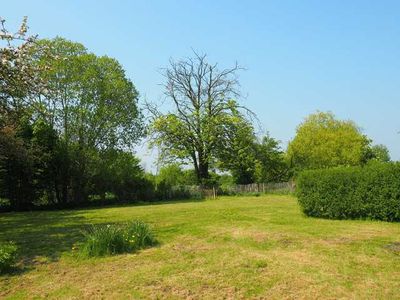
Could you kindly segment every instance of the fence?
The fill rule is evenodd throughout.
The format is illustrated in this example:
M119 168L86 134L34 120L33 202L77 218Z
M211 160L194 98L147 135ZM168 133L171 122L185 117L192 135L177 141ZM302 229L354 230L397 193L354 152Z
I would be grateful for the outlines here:
M278 183L256 183L244 185L236 185L228 187L227 190L228 193L258 193L275 192L279 191L280 192L287 192L289 193L294 192L295 188L295 184L292 182L280 182Z
M166 200L177 199L194 198L198 199L205 198L215 198L220 195L244 194L247 193L266 193L270 192L289 193L294 192L295 186L293 182L282 182L278 183L258 183L243 185L234 185L222 188L215 187L211 188L207 188L196 186L176 186L170 187L166 190L160 191L157 196L158 199Z

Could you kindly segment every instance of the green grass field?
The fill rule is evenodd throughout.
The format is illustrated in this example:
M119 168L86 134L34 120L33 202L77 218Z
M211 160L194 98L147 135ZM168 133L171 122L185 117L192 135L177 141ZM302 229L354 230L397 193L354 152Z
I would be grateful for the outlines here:
M44 298L93 299L239 299L243 298L272 299L335 299L340 298L363 299L399 299L400 292L400 224L371 221L341 221L307 218L301 213L295 198L290 196L269 195L257 197L225 197L214 200L94 209L45 212L0 214L0 240L13 239L21 249L21 261L17 270L13 274L0 276L0 298L11 299ZM74 244L82 239L82 230L90 224L127 222L136 219L140 219L151 224L161 244L157 247L144 250L137 253L92 259L78 259L72 248Z

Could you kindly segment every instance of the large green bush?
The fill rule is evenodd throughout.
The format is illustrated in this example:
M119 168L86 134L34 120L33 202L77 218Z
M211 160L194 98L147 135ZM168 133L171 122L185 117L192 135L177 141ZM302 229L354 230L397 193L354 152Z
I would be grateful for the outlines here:
M400 163L377 163L362 167L344 167L329 169L303 171L297 179L297 193L300 204L305 214L309 216L337 219L348 219L361 218L376 219L388 221L400 221Z

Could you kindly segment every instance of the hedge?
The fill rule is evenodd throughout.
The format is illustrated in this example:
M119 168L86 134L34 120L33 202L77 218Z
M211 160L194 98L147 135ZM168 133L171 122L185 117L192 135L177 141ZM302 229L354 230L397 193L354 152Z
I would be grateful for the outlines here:
M344 167L329 169L303 171L296 180L298 201L304 213L309 216L336 219L374 219L388 221L400 221L400 163L378 163L361 167Z

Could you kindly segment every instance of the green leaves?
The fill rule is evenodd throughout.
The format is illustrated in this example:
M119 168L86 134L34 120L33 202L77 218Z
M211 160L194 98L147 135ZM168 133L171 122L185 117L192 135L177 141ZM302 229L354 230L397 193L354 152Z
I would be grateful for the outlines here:
M363 162L366 150L369 146L370 140L362 134L354 122L348 121L337 120L332 113L318 112L307 117L305 121L298 126L295 138L289 143L288 150L288 158L296 169L313 168L324 168L338 166L352 166L359 165Z
M371 165L363 167L342 167L330 169L302 171L297 180L297 191L299 202L305 214L311 216L338 219L344 219L363 218L376 219L388 221L400 221L400 163L376 163Z
M83 243L80 247L80 253L86 257L96 257L112 255L124 253L131 253L136 251L142 249L156 245L157 241L149 225L141 221L137 220L123 225L112 224L104 225L94 225L85 232L84 233L85 239Z
M50 68L43 72L42 76L47 79L52 92L42 101L46 103L48 113L62 133L67 142L76 142L87 147L97 148L120 147L118 148L129 147L137 141L143 134L143 119L138 107L138 93L130 80L126 78L123 68L116 60L105 56L99 57L87 51L84 46L58 37L52 40L41 40L40 44L50 49L51 55L37 53L37 64L49 64Z
M167 98L173 106L173 110L167 113L161 113L157 107L149 106L154 118L150 132L154 139L152 144L160 147L163 160L175 159L193 164L198 179L198 183L203 184L208 182L209 176L209 169L215 166L215 161L221 157L220 153L224 151L233 136L239 130L232 130L239 122L246 123L246 118L239 112L247 109L240 106L236 101L231 99L239 96L236 72L240 69L237 65L230 69L218 70L217 64L209 64L206 60L206 55L199 55L195 53L195 57L177 61L171 60L169 68L165 69L166 82L164 85Z
M16 262L17 256L17 247L13 242L10 242L6 243L1 243L0 246L0 274L9 271L13 266Z

